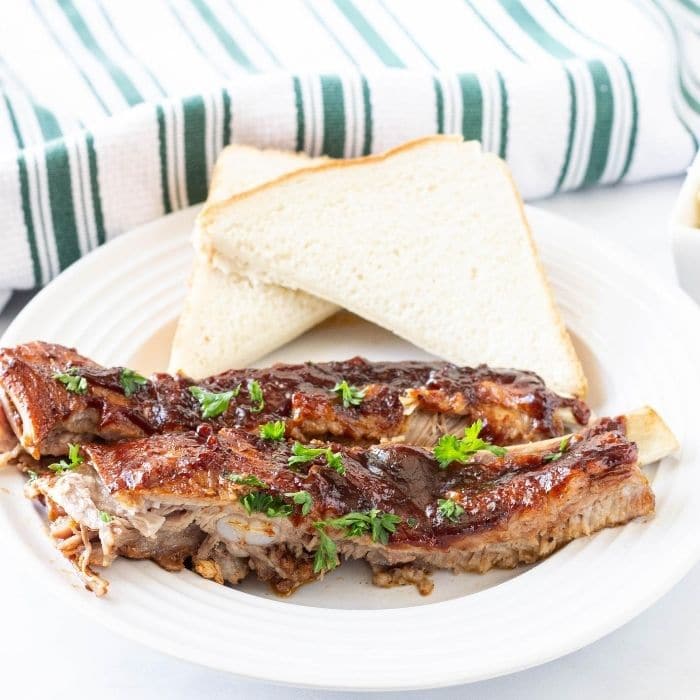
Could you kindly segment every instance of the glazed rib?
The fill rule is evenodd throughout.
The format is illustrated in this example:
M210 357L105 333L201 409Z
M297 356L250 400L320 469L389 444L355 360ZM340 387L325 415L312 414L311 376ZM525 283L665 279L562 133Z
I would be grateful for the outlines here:
M370 443L399 438L410 444L430 446L445 432L458 432L479 418L484 424L483 435L495 443L505 445L539 440L564 433L567 425L586 425L591 413L581 400L562 397L547 389L539 377L531 372L492 369L488 367L462 368L443 362L373 362L358 357L347 361L274 366L266 369L231 370L195 384L209 392L222 392L241 387L224 414L207 420L217 431L227 426L255 432L260 424L273 420L285 420L287 437L303 440L315 438ZM155 374L131 396L126 396L120 381L121 368L105 368L64 346L34 342L0 350L0 400L7 420L23 448L34 457L66 454L68 443L99 439L107 442L196 429L203 421L200 405L188 389L196 383L186 377ZM345 407L332 387L344 380L365 393L360 405ZM74 372L88 382L84 394L72 393L54 377L55 373ZM252 400L248 386L251 379L259 382L264 398L262 409Z
M372 509L396 515L401 521L385 543L330 527L325 530L342 557L364 559L371 565L377 585L415 583L423 593L430 590L430 570L479 571L537 561L573 539L653 513L654 497L639 462L638 439L643 454L655 460L676 448L675 439L655 414L647 409L644 426L638 416L603 419L563 442L551 441L515 447L502 456L479 451L467 464L453 463L441 470L431 451L415 446L391 444L368 447L330 445L342 457L345 475L331 468L324 457L289 467L290 443L265 441L243 430L227 428L217 434L207 425L194 432L161 435L113 445L85 445L86 460L78 469L59 475L42 471L28 488L48 504L53 538L81 573L87 585L102 594L107 587L94 568L108 566L115 557L150 558L169 569L181 568L189 561L196 572L221 583L236 583L252 572L284 594L322 574L313 567L319 541L318 522ZM271 517L264 512L247 512L240 499L253 491L269 494L294 508L289 516ZM304 491L312 498L312 510L304 516L288 494ZM450 499L464 510L454 521L439 510L438 499ZM264 483L245 486L235 479L244 476ZM554 458L556 444L562 454Z

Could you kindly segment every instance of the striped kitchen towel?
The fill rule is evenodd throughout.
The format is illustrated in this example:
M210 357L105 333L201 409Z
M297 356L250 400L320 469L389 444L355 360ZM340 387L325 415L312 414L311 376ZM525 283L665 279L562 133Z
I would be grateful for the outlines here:
M507 159L525 196L531 198L593 185L637 180L682 172L695 153L700 132L700 3L692 0L286 0L29 0L4 4L0 10L0 243L0 290L40 287L88 251L134 226L204 200L214 159L225 143L240 142L345 158L380 151L410 138L432 133L459 133Z

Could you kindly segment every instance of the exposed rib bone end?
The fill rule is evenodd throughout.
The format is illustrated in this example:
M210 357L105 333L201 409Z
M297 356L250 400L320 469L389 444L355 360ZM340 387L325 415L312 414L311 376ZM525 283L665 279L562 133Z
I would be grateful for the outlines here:
M638 446L638 466L644 466L657 461L677 451L680 446L678 440L665 422L655 410L647 405L620 416L624 422L626 438ZM556 450L562 440L561 436L541 441L507 447L508 451L517 453L550 450ZM588 426L592 426L596 421L592 421Z
M680 446L678 440L665 422L655 410L647 405L625 415L626 435L629 440L636 443L639 451L639 464L643 466L657 461L677 451Z

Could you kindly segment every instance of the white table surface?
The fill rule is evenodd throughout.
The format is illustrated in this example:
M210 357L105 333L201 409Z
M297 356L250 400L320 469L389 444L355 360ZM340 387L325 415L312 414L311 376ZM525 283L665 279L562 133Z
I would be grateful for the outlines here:
M354 694L297 690L238 680L228 675L181 662L126 641L68 609L59 609L50 593L42 589L42 581L25 580L21 571L0 568L0 697L14 700L21 698L93 698L97 700L163 698L174 700L182 698L313 699L324 697L349 698ZM650 609L619 630L583 650L540 667L504 677L457 688L418 693L386 694L385 698L411 697L432 700L451 698L538 698L700 698L700 566L696 566L678 586ZM676 281L666 221L682 179L675 179L561 196L538 205L587 226L625 246L655 274ZM0 316L0 334L30 296L17 294ZM625 591L611 591L611 596L623 596Z

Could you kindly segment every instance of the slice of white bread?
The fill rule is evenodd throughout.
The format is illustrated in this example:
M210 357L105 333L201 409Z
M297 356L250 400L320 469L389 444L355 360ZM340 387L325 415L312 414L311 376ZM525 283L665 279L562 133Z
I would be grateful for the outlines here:
M199 221L207 242L246 277L302 290L343 307L398 334L425 350L461 365L481 364L535 370L554 390L579 396L586 395L586 378L556 307L540 263L519 196L505 164L493 154L482 154L478 143L465 143L458 137L430 137L405 144L382 155L324 164L309 170L297 171L206 208Z
M195 254L188 293L177 325L170 356L169 371L184 373L197 379L235 367L243 367L293 339L338 310L333 304L298 291L293 291L274 285L253 282L229 270L225 260L216 255L210 256L202 250L199 229L195 226L194 238ZM313 159L301 154L233 145L224 149L219 156L213 174L206 206L296 169L313 166L326 159Z
M303 153L270 149L261 149L244 145L233 144L223 148L218 157L212 175L206 205L228 199L233 195L255 187L297 169L312 167L328 161L326 157L312 158Z

